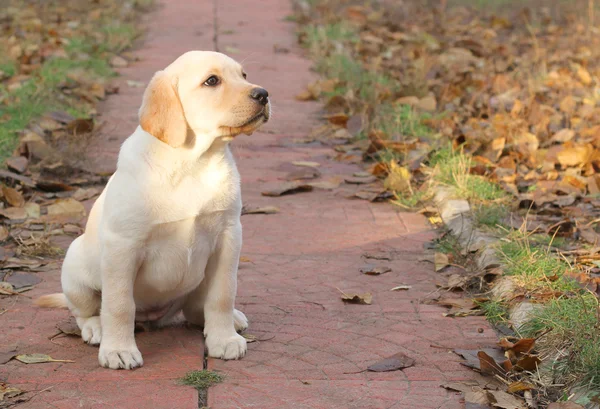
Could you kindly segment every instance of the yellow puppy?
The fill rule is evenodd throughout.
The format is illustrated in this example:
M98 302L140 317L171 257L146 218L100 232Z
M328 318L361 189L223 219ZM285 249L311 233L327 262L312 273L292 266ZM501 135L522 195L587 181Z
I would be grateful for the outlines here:
M250 134L270 118L270 105L267 91L248 82L241 65L221 53L193 51L181 56L164 70L156 73L147 87L139 113L140 125L124 143L119 154L117 169L91 210L85 233L71 244L62 267L62 294L45 295L36 301L38 305L48 307L68 307L76 318L85 342L100 345L99 362L104 367L130 369L144 365L134 337L134 321L151 320L163 325L182 309L187 321L204 326L205 341L210 357L233 359L244 357L247 341L235 332L248 326L245 315L234 308L237 284L237 271L242 240L240 178L227 142L240 133Z

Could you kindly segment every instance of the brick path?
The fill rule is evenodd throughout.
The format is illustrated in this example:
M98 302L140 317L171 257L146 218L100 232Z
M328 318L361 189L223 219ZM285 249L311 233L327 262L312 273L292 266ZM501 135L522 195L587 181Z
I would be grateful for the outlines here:
M147 38L136 53L141 61L122 71L120 93L110 98L101 109L108 124L104 136L93 149L93 164L96 169L113 170L120 143L137 126L137 113L143 89L126 86L126 79L147 82L155 70L161 69L182 53L191 49L214 49L215 21L219 31L218 48L243 62L251 80L266 87L272 96L274 115L272 122L251 137L243 136L235 142L234 151L242 177L244 203L253 206L274 205L282 209L278 215L243 215L245 263L240 264L238 306L250 319L249 333L264 341L249 344L248 355L240 362L209 360L209 368L225 372L227 381L209 390L208 402L211 409L248 408L271 409L396 408L462 408L460 397L439 387L444 381L469 379L473 374L462 367L454 354L431 345L466 348L488 345L495 340L493 333L481 318L450 319L442 317L443 308L418 303L435 288L432 264L424 262L423 243L434 238L421 215L399 213L390 205L345 199L340 191L316 191L277 198L261 197L260 192L277 184L292 169L291 160L320 161L323 178L350 174L360 168L331 160L332 150L322 146L294 145L292 139L306 136L318 121L319 104L295 101L294 96L313 79L309 63L295 43L294 24L283 20L291 11L288 0L220 1L216 8L209 1L164 0L158 9L147 17L152 23ZM176 384L176 380L189 370L203 368L201 332L179 327L137 335L138 345L144 355L145 367L132 372L107 370L97 367L97 350L73 338L61 338L52 343L47 338L55 332L55 323L68 317L65 311L36 310L22 297L2 318L2 345L19 345L19 353L38 352L77 361L73 364L53 363L27 366L13 361L0 367L0 379L25 389L45 390L20 408L198 408L196 390ZM367 366L399 351L416 358L416 365L403 371L383 373L359 372ZM392 257L392 272L379 276L367 276L359 273L365 251L387 251ZM372 306L342 304L338 290L373 293ZM59 270L41 274L45 280L27 295L35 296L59 289ZM413 286L409 291L393 292L389 289L402 283ZM287 53L274 53L275 45L291 50Z

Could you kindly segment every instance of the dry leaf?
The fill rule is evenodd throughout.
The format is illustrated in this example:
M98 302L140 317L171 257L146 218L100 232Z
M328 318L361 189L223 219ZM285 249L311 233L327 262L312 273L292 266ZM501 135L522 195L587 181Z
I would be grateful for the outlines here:
M373 264L369 264L361 268L360 271L361 273L369 275L379 275L392 271L391 267L385 266L378 266Z
M376 363L368 366L367 370L374 372L384 372L400 370L406 368L411 367L415 364L415 360L402 353L397 353Z
M497 408L506 409L525 409L526 406L524 401L514 396L502 391L496 391L488 390L487 393L491 403L493 407Z
M0 226L0 242L2 242L8 238L9 234L9 232L7 228L1 225Z
M449 260L447 255L443 253L435 253L434 258L434 268L437 273L449 265Z
M279 212L281 210L277 207L273 206L269 206L253 208L248 208L244 206L242 210L242 215L249 214L274 214Z
M8 204L14 207L24 207L25 201L21 193L15 189L6 186L2 186L2 193L5 200Z
M15 358L21 362L28 364L32 364L52 362L74 363L76 361L70 360L54 359L48 355L39 353L35 353L31 354L24 354L16 355Z
M85 216L86 212L85 208L82 203L72 198L67 199L59 200L47 207L47 214L50 216L74 215L79 216Z
M370 305L372 302L372 294L370 293L359 294L355 293L342 293L341 297L343 301L347 303L362 304Z
M400 285L395 287L394 287L389 291L398 291L409 290L413 287L409 285Z
M483 351L479 351L477 355L480 361L480 369L483 374L490 375L504 375L507 371L499 365L493 358Z
M0 209L0 216L2 216L11 220L23 220L27 218L27 213L25 209L23 208L12 207L4 209Z
M265 191L261 193L264 196L268 196L275 197L290 194L312 191L313 186L304 182L300 181L293 181L284 183L278 187L271 190Z
M313 167L318 167L321 165L317 162L305 161L293 161L292 164L296 166Z

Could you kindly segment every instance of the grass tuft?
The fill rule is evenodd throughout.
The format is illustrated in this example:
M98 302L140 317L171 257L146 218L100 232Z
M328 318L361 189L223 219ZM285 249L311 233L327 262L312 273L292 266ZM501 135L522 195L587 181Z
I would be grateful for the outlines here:
M224 380L224 376L215 372L206 370L194 370L187 373L181 380L182 384L195 387L197 389L205 389L216 384L220 383Z

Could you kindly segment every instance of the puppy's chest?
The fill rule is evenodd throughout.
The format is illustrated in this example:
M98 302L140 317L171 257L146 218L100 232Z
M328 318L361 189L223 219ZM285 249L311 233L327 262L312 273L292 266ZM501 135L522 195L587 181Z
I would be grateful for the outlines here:
M137 291L142 290L147 294L156 293L152 299L162 298L174 299L190 291L200 283L204 276L204 272L208 259L215 250L220 236L220 216L217 216L216 224L206 225L196 218L163 224L155 227L146 245L146 251L139 278L136 283Z

